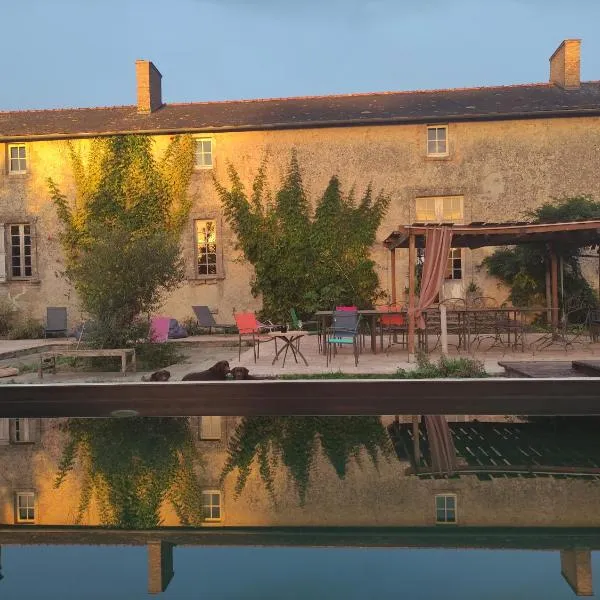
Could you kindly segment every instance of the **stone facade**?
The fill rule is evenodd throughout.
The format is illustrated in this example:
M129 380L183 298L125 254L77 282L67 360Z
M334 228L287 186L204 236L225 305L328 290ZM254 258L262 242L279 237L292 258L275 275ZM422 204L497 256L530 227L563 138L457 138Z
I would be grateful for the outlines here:
M441 526L436 521L436 494L456 497L456 525L461 526L600 527L600 498L597 481L547 477L529 478L495 478L489 481L481 481L471 474L454 479L422 479L404 474L408 464L394 457L388 460L381 457L377 469L364 454L360 466L352 463L342 481L324 456L319 456L311 469L310 485L304 506L300 506L295 486L283 469L277 470L274 483L276 503L272 503L255 465L241 495L237 499L235 493L236 473L229 475L221 487L218 480L227 456L227 442L234 430L236 418L223 418L221 440L196 442L204 461L204 468L200 474L203 489L220 491L221 520L204 523L209 526ZM8 444L0 446L0 465L3 476L0 488L0 524L15 524L15 495L20 492L35 492L35 523L39 525L74 525L82 484L82 473L76 470L67 477L59 489L54 488L57 469L66 441L58 419L46 419L40 424L39 433L32 444ZM170 506L165 504L162 515L164 526L178 526L180 522ZM92 503L81 525L99 525L99 516ZM192 418L191 426L196 438L199 427L198 418Z
M184 234L183 245L188 270L186 283L166 299L161 311L181 320L192 315L191 305L207 305L215 312L217 322L232 323L232 312L260 308L261 300L250 296L251 266L240 262L233 235L223 216L212 178L227 182L226 166L233 163L248 189L265 155L269 157L268 175L274 189L285 173L292 149L297 151L308 196L314 203L334 173L338 175L346 192L353 186L359 196L369 184L391 196L391 204L372 250L382 289L391 296L390 254L381 243L398 225L414 222L417 197L459 196L463 204L462 222L523 220L529 211L554 198L584 194L600 197L600 182L597 176L600 153L600 116L529 118L521 118L446 121L435 126L447 126L447 152L436 156L427 156L428 123L293 128L244 131L194 133L212 143L212 168L198 168L193 175L190 190L194 203L189 225ZM10 143L0 143L0 221L5 227L5 249L0 254L0 272L5 263L7 276L0 275L0 293L29 315L43 318L46 306L68 306L71 324L81 319L76 297L62 276L63 259L58 240L59 224L49 198L47 178L52 177L69 197L73 197L73 182L64 140L40 140L26 141L27 173L12 174L9 167ZM445 283L443 293L446 297L464 296L467 286L474 281L486 295L504 301L509 293L479 267L489 249L462 252L462 279ZM31 223L34 237L32 277L11 280L8 224ZM196 275L195 219L216 219L219 273L213 277ZM566 40L551 59L551 81L562 88L579 86L579 40ZM150 62L138 60L138 112L152 118L161 112L160 74ZM403 299L407 269L406 252L397 252L398 298ZM156 154L162 154L170 137L166 135L154 135ZM84 150L88 142L81 138L75 145Z

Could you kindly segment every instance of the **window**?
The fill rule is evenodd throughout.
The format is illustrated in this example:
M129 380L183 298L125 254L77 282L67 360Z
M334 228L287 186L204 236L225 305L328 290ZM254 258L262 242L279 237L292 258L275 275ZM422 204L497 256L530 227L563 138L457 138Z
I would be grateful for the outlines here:
M457 509L456 511L457 497L453 494L435 495L436 523L457 523Z
M10 258L10 275L14 278L29 278L33 276L32 259L32 228L30 224L12 224L8 226L9 230Z
M205 416L201 417L200 426L200 439L205 440L221 440L221 416Z
M441 197L422 197L416 199L416 210L415 221L425 223L430 222L439 223L448 222L452 223L457 222L462 222L464 217L463 212L463 206L464 204L462 196L443 196ZM456 280L462 279L462 253L460 248L451 248L449 253L447 266L445 274L445 279ZM424 260L424 251L418 248L417 260L422 264Z
M447 141L448 135L448 126L427 126L427 156L448 156L448 145Z
M30 428L30 420L27 418L15 418L14 421L14 443L27 443L31 441Z
M450 280L458 280L462 279L462 254L460 248L451 248L449 253L447 266L445 274L445 279Z
M195 167L201 169L209 169L213 167L212 148L212 139L203 138L195 140Z
M16 518L17 522L28 522L30 523L35 521L35 494L32 492L18 492L16 498Z
M25 174L27 171L27 165L26 148L25 144L12 144L8 146L8 166L10 174Z
M443 196L439 197L424 197L416 198L416 211L415 218L416 222L432 222L436 223L447 222L453 223L462 222L464 215L464 200L462 196Z
M217 241L216 220L196 220L197 266L197 275L217 275Z
M202 518L206 521L221 521L221 495L220 491L207 490L202 492Z

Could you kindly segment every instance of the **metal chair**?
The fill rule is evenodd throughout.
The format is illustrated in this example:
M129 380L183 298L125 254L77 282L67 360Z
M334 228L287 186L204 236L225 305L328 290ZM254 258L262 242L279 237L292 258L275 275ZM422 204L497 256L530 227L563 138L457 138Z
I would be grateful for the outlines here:
M275 341L275 350L277 353L277 339L274 337L260 335L265 332L271 332L277 327L273 325L264 325L257 320L255 313L251 312L233 314L234 316L238 330L239 341L238 350L238 360L241 360L241 348L243 336L247 336L251 338L253 347L255 364L260 354L260 344L272 341Z
M51 335L60 335L62 338L67 336L67 307L47 307L46 325L44 328L44 337L47 338L49 334Z
M213 315L208 306L191 306L194 312L198 323L202 328L207 328L210 334L213 328L220 328L225 330L234 328L236 326L232 324L217 324L215 320Z
M355 362L355 366L357 366L360 347L360 318L357 311L349 311L345 310L341 311L335 310L333 316L332 325L325 336L325 343L326 365L328 366L332 359L332 353L337 355L337 348L343 345L352 345Z

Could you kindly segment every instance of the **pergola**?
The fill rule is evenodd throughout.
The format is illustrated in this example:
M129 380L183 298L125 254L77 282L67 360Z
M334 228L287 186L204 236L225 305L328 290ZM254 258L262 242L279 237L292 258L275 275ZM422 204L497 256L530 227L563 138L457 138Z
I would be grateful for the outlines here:
M474 249L483 247L513 245L532 243L547 244L549 263L550 294L548 300L548 311L552 314L552 327L558 327L558 262L556 246L565 242L581 247L600 246L600 219L572 222L535 224L529 223L497 223L475 222L466 225L421 223L410 225L400 226L387 237L383 243L391 252L391 271L392 303L397 303L395 249L400 248L409 248L409 352L414 352L415 314L415 280L416 248L425 248L427 233L437 228L450 228L452 235L452 248L467 248ZM439 259L446 261L448 257L444 256Z

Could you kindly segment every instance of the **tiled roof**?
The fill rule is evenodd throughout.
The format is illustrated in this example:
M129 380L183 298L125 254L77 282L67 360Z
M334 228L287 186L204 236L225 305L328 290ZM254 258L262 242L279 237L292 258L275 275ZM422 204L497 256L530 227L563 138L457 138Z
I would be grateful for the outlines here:
M494 87L424 91L374 93L348 95L179 104L166 104L152 114L138 114L136 106L0 112L0 140L71 137L84 137L103 134L128 133L158 133L254 130L376 124L470 120L483 120L600 114L600 82L584 82L579 89L566 90L549 83Z

